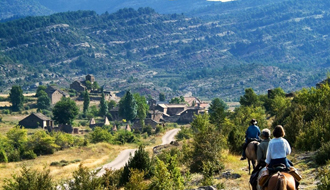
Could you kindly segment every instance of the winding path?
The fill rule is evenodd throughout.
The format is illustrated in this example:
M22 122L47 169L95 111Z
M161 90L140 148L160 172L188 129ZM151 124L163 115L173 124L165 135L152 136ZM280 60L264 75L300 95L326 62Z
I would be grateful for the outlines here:
M102 166L101 170L98 172L97 176L101 176L106 173L106 168L110 169L115 170L119 169L125 165L129 159L129 156L131 153L132 157L137 149L127 149L122 151L121 151L119 155L111 162ZM166 133L162 138L162 145L167 144L176 139L173 139L180 129L176 128L166 132Z

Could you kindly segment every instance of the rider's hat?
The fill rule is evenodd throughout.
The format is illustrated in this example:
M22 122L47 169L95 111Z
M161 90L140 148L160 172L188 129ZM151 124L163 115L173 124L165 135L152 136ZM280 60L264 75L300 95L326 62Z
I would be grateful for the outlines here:
M253 119L249 122L252 124L256 124L257 122L257 120L255 119Z

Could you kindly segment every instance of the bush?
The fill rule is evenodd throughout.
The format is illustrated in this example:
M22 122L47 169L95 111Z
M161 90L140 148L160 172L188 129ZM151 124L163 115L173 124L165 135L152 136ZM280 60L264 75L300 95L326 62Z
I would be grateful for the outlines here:
M181 130L177 133L176 138L178 141L184 140L185 139L189 139L193 136L192 131L191 129L185 127L181 127Z
M110 132L108 132L108 130L103 129L100 127L95 127L94 131L91 133L90 134L90 138L92 143L105 142L111 142L112 138L112 136Z
M106 172L102 177L104 181L104 185L107 189L111 190L109 189L115 190L119 189L120 180L123 172L123 171L122 167L121 169L117 170L106 169Z
M143 133L147 133L149 137L152 133L152 127L150 125L146 125L148 126L143 127L142 131Z
M78 123L82 126L87 126L87 123L89 122L85 121L81 121Z
M104 189L104 179L102 178L96 177L96 175L98 172L98 170L94 171L90 171L87 167L83 167L81 163L77 171L73 172L73 177L74 179L69 181L67 184L67 187L64 189L71 189L75 190L84 189L88 189L99 190Z
M54 162L51 162L50 166L60 166L61 165L60 162L56 162L58 161Z
M326 162L330 159L330 142L327 143L322 145L322 146L316 153L314 158L315 162L319 165L323 165L327 163Z
M6 190L14 190L18 189L27 190L34 189L53 190L54 188L54 184L50 175L50 171L45 169L41 172L35 171L37 170L28 169L24 166L22 167L20 175L12 175L12 179L8 180L7 178L5 181L5 185L2 187Z
M328 166L324 167L323 167L319 169L318 170L317 174L318 173L316 178L320 179L319 180L318 184L317 185L317 190L326 190L330 189L330 180L329 182L330 176L330 171Z
M128 190L146 190L148 189L148 185L147 184L144 180L145 173L144 171L140 171L136 169L130 169L130 171L131 175L130 175L128 183L125 185L125 189Z
M17 149L12 149L8 152L7 153L8 162L16 162L21 160L20 153Z
M5 109L1 111L3 112L1 113L6 114L10 114L12 112L8 109Z
M34 159L38 156L32 151L34 150L27 150L29 151L24 151L22 155L21 156L22 159Z
M156 135L158 133L164 132L164 128L161 126L157 126L155 131Z
M2 162L7 163L8 161L7 155L5 151L2 149L0 151L0 162Z
M118 131L115 135L114 141L117 143L122 144L129 143L133 143L138 141L134 134L132 132L126 131L120 130L122 131Z

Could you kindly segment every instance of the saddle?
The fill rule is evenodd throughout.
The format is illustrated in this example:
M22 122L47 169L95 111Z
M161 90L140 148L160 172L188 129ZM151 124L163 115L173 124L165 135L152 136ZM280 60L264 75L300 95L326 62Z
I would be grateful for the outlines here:
M263 171L259 180L259 186L263 188L267 186L268 184L269 179L271 178L274 173L281 172L286 172L293 176L298 186L299 182L301 179L302 178L294 167L290 167L289 169L283 164L278 164L280 165L276 165L271 168L266 169L268 170Z

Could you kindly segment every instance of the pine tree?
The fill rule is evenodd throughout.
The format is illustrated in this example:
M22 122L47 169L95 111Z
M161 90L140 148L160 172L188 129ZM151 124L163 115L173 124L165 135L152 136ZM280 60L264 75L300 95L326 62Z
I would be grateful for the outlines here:
M83 110L84 115L86 115L87 112L89 107L90 101L90 97L88 92L86 88L84 95Z
M20 111L22 109L24 101L23 91L20 86L12 86L12 88L9 95L9 99L12 104L12 110L15 111Z
M103 91L102 93L102 96L100 102L100 108L99 112L101 116L106 116L108 112L108 105L105 100L105 96Z
M130 91L127 91L124 97L120 100L119 105L119 115L125 119L129 121L130 121L136 118L137 114L138 105L137 104L135 99Z

